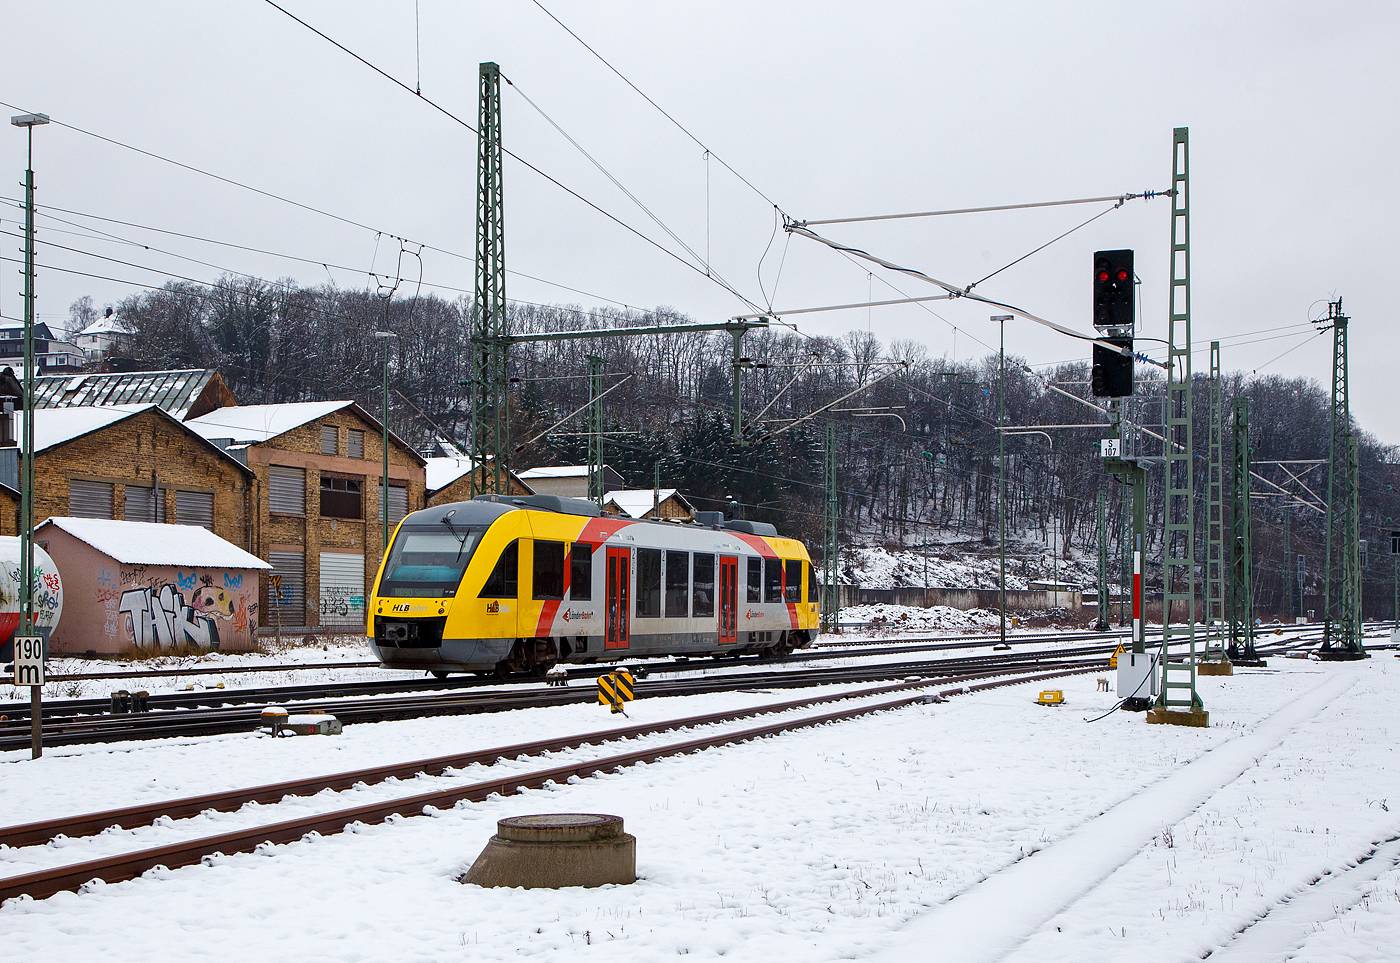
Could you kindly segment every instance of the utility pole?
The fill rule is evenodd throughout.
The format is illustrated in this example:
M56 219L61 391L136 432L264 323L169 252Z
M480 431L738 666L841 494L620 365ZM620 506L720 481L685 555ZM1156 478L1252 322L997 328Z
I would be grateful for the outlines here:
M484 489L489 461L495 493L504 493L511 451L508 412L508 352L505 286L500 77L498 64L487 62L479 65L479 143L477 184L475 288L471 336L474 360L470 452L473 464L471 490L473 495Z
M1106 491L1100 487L1097 497L1098 578L1097 583L1097 617L1095 627L1097 631L1106 631L1108 627L1108 548L1106 524Z
M1239 397L1233 401L1233 444L1232 485L1230 586L1229 599L1229 659L1236 664L1262 665L1255 651L1254 609L1252 561L1252 524L1250 500L1249 398Z
M1206 519L1207 537L1205 572L1206 581L1205 614L1207 633L1206 647L1208 652L1214 648L1223 650L1225 613L1224 605L1223 501L1222 403L1221 396L1220 344L1214 340L1210 345L1207 499Z
M1005 505L1006 499L1004 431L1005 423L1005 364L1004 337L1005 323L1014 319L1012 315L998 315L989 319L1000 324L999 375L998 419L999 511L999 545L1000 567L999 583L1000 645L1006 645L1006 575L1005 558L1006 524Z
M382 427L383 471L380 501L383 527L383 540L381 544L382 555L388 552L390 530L389 523L388 495L389 491L389 428L388 424L389 404L388 373L389 351L389 342L397 336L390 331L374 331L374 338L383 340L384 347L383 360L383 398ZM474 464L470 469L474 475L478 466Z
M33 128L51 122L46 114L26 114L12 117L12 125L27 128L27 162L25 186L24 313L24 378L21 500L20 545L21 565L19 584L21 618L14 639L35 637L33 601L35 577L33 532L34 520L34 366L35 280L35 182L33 166ZM31 757L36 760L42 756L42 685L30 685ZM19 645L12 645L17 674L20 658ZM43 658L47 656L47 631L41 649Z
M839 588L838 502L836 460L835 424L828 421L826 427L825 464L824 478L825 486L825 500L823 554L823 577L826 597L820 611L828 632L835 632L839 630L840 593Z
M1291 623L1295 620L1295 614L1293 600L1293 577L1290 567L1292 560L1291 537L1291 517L1286 503L1282 509L1283 562L1281 567L1282 571L1283 607L1286 619Z
M1362 640L1360 612L1359 509L1359 469L1356 438L1351 429L1349 405L1348 346L1349 318L1342 313L1341 298L1329 304L1326 321L1334 333L1328 487L1327 538L1324 574L1324 636L1319 654L1322 659L1347 660L1367 657Z
M1196 688L1196 605L1193 524L1194 470L1190 296L1189 137L1187 128L1175 128L1173 138L1173 165L1167 373L1165 468L1165 532L1163 548L1163 628L1161 654L1161 690L1149 722L1208 726L1208 717ZM1172 645L1185 642L1188 646L1185 664L1173 664L1168 658ZM1173 625L1173 611L1180 606L1185 608L1185 622Z

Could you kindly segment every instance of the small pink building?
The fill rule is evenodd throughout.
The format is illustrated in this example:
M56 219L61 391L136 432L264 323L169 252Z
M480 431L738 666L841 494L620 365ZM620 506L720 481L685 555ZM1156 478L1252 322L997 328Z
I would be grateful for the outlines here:
M251 650L258 626L259 574L272 566L201 527L85 518L51 517L35 530L35 541L46 550L58 568L64 590L64 612L49 641L55 653L116 653L133 648L151 651L197 647L202 649Z

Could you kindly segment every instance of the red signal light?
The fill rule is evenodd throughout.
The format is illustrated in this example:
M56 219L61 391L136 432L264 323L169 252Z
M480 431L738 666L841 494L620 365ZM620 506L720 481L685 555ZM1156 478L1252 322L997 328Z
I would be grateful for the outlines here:
M1103 282L1107 281L1109 277L1109 272L1106 270L1099 270L1097 277L1098 281Z
M1116 279L1121 282L1128 279L1128 272L1126 269L1120 268L1117 273Z

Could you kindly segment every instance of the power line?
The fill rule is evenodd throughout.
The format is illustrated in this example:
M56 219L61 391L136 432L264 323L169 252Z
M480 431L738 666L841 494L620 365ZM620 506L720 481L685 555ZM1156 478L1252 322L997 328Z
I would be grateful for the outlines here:
M854 223L975 213L1021 210L1094 203L1115 202L1115 208L1132 199L1151 199L1155 197L1171 195L1173 191L1145 191L1137 194L1129 193L1099 197L957 209L826 219L797 221L798 226Z

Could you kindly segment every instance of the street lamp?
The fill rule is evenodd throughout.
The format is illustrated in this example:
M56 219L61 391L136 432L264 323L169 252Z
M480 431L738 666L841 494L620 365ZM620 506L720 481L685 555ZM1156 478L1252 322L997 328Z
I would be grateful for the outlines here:
M383 528L383 539L381 545L381 553L386 555L389 541L389 512L388 508L389 470L388 379L389 339L396 339L395 333L387 331L374 331L374 337L384 341L383 366L383 386L382 439L383 473L380 499Z
M11 117L11 125L27 128L28 148L25 188L24 315L24 380L21 488L22 496L20 539L21 569L20 575L21 621L15 635L28 637L34 635L33 614L33 464L34 442L33 409L34 372L33 329L35 314L34 175L32 157L32 128L50 123L48 114L31 113ZM31 688L31 754L36 759L42 755L41 726L41 687L34 684Z
M1006 645L1005 545L1006 532L1005 517L1006 486L1005 481L1005 457L1004 444L1005 432L1001 430L1005 425L1004 407L1005 379L1004 324L1014 319L1013 315L991 316L990 320L1000 324L998 421L997 419L999 451L999 542L1000 567L999 590L1000 626L1000 645Z

